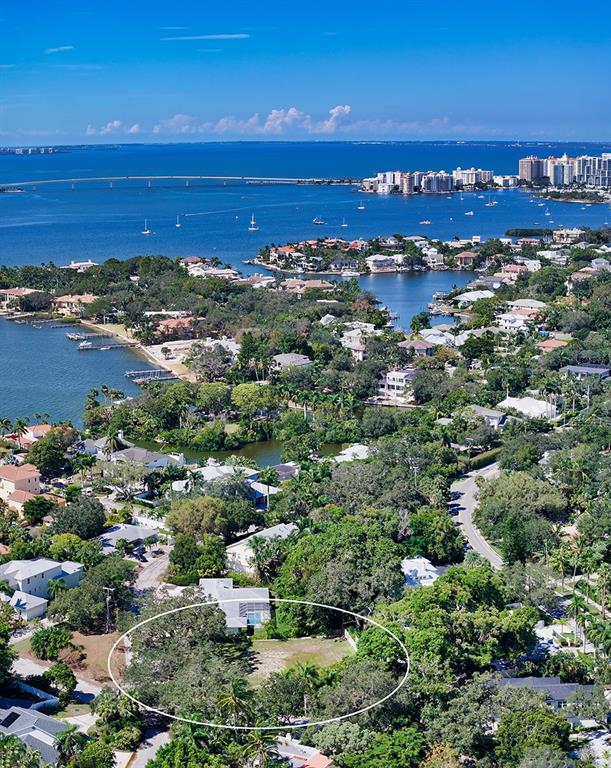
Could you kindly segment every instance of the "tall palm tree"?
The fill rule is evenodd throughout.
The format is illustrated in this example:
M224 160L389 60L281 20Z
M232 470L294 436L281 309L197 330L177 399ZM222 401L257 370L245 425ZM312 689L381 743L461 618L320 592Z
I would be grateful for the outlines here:
M247 768L268 768L279 765L279 759L280 755L277 742L277 736L271 732L267 731L249 731L246 737L245 743L242 749L243 759L245 759Z
M0 419L0 436L4 437L3 436L7 433L11 431L12 427L12 423L10 419L6 417Z
M222 713L226 716L228 721L236 730L237 737L237 726L251 715L253 708L253 692L251 687L247 680L243 678L234 678L229 684L218 696L218 705Z
M120 443L117 431L111 430L106 437L106 442L103 451L105 456L109 459L111 455L119 449Z
M50 579L47 586L49 597L54 600L58 595L67 590L67 586L64 580L60 578L56 578L54 579Z
M604 563L599 567L597 584L600 594L601 613L603 621L606 617L606 605L608 596L611 589L611 565L607 563Z
M304 716L307 716L308 712L308 706L311 698L318 688L320 684L320 673L318 668L313 664L306 662L296 664L296 670L305 683L303 700L304 712Z
M66 766L83 748L87 740L84 734L78 732L75 725L70 728L57 734L54 741L54 746L58 753L58 760L60 765Z
M581 623L580 618L586 610L586 602L584 597L578 593L574 592L568 604L569 610L575 623L574 636L574 644L577 645L579 641L578 638L578 627Z
M22 437L26 434L28 427L29 419L30 418L26 417L22 419L20 418L15 419L13 427L13 432L17 438L17 441L20 447L22 447Z

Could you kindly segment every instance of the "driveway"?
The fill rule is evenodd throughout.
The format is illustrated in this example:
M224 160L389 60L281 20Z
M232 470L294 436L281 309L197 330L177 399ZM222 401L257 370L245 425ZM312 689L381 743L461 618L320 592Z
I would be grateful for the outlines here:
M163 553L153 558L147 554L148 562L144 564L138 574L133 588L138 592L156 588L161 584L168 567L169 559L169 547Z
M17 674L25 677L29 675L42 675L51 665L51 663L39 662L24 658L17 658L13 664L13 671ZM82 680L77 677L77 686L72 696L73 700L82 703L89 703L102 691L101 687Z
M500 472L498 462L481 469L473 471L453 483L451 487L452 501L449 506L450 512L457 513L457 522L470 547L491 563L492 567L499 570L503 567L503 560L496 550L491 546L474 524L473 519L473 513L477 503L477 482L478 478L492 479L498 476Z

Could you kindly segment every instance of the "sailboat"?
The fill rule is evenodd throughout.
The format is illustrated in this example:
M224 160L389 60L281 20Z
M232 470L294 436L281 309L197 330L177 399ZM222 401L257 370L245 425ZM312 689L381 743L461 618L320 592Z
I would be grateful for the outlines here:
M549 210L547 208L544 215L547 216L551 216L551 214Z
M364 202L361 201L357 207L357 210L365 210L365 206Z
M346 222L344 217L342 220L342 224L340 226L343 228L348 227L348 224Z
M325 224L325 221L322 219L323 218L318 216L313 219L313 223L317 225L321 225Z
M248 231L258 231L258 227L256 223L254 212L251 217L250 226L249 224Z
M472 211L468 211L463 215L468 216L473 216L474 214L474 212Z
M487 207L492 207L496 205L497 205L497 201L493 201L491 198L491 196L490 195L487 203L485 203L486 208Z
M175 226L176 228L180 228L181 226L180 219L179 221L179 216L178 214L176 218L176 222Z
M141 234L145 235L149 235L153 233L152 232L148 227L148 221L149 220L145 219L144 224L144 228L141 233Z

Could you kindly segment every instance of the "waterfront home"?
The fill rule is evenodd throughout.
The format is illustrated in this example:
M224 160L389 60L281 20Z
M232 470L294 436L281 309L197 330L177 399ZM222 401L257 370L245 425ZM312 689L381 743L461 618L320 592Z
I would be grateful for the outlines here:
M345 331L340 339L340 343L343 348L349 350L356 361L363 361L365 356L367 338L373 336L381 335L382 331L377 329L371 324L362 323L367 327L353 327Z
M357 443L349 446L341 450L339 454L333 458L333 461L337 463L348 463L357 460L365 460L369 458L370 454L370 448L366 445Z
M568 365L560 368L560 372L565 374L567 376L581 380L582 378L593 377L597 378L602 381L608 378L611 374L611 367L604 365L589 363L584 364L574 365Z
M225 615L227 628L233 631L260 627L271 619L271 608L268 589L263 588L247 587L233 588L233 578L203 578L199 580L199 585L208 600L216 602Z
M446 568L434 566L427 558L423 557L416 557L402 559L401 566L402 573L404 574L406 586L410 588L425 587L430 586L445 572Z
M545 302L540 301L532 299L524 298L506 302L508 308L513 309L543 310L546 306Z
M554 231L552 235L553 241L560 244L570 244L578 242L585 233L585 230L577 228L561 228Z
M23 434L18 435L14 433L7 434L5 438L17 442L22 447L30 447L35 442L53 429L54 426L47 424L28 425Z
M22 297L38 292L34 289L21 287L16 287L14 288L0 288L0 310L6 311L19 309Z
M27 463L20 465L0 465L0 499L8 504L9 508L16 508L20 509L28 499L40 494L40 485L41 473L35 465Z
M261 539L274 539L283 540L292 534L298 532L298 527L294 524L279 523L280 524L258 531L226 547L227 565L228 569L232 571L247 573L251 575L255 575L253 542L254 538Z
M329 269L336 272L351 271L358 271L360 266L357 259L342 258L333 260L329 265Z
M499 272L495 273L495 277L499 277L503 281L513 284L522 276L528 275L529 271L526 265L522 264L504 264Z
M447 330L443 330L446 326L443 327L440 325L435 327L422 330L420 334L426 342L434 345L435 346L442 346L450 348L455 347L455 336Z
M159 337L169 337L181 335L192 332L196 319L191 317L172 317L161 320L158 324L155 333Z
M65 316L79 316L84 313L85 307L97 300L98 297L92 294L88 294L76 295L69 294L53 298L51 306L54 311L59 314Z
M472 251L464 251L454 256L455 261L459 269L468 269L472 268L477 258L477 254Z
M545 400L540 400L530 396L525 397L507 397L496 405L496 408L507 411L514 410L529 418L540 418L551 419L555 418L557 414L557 410L555 405Z
M417 369L408 368L404 369L394 370L382 374L379 380L378 393L386 399L404 401L411 399L411 386L414 379L418 373Z
M142 465L152 470L164 468L168 466L184 466L185 462L185 456L181 453L162 453L142 448L134 446L113 452L108 458L111 463L132 463Z
M221 464L213 459L209 459L206 465L193 470L193 475L197 475L202 484L211 483L228 479L233 476L239 476L245 484L254 505L260 509L266 509L269 504L269 497L278 493L280 489L272 485L259 482L259 470L244 466ZM172 491L180 493L189 492L194 485L190 479L174 481L171 486Z
M20 740L25 746L38 754L43 764L52 766L57 764L59 753L55 746L55 740L62 733L70 728L70 724L61 720L50 716L32 708L26 708L19 706L12 706L8 708L0 708L0 734L7 737L13 736Z
M364 259L371 273L396 271L397 265L396 257L391 256L387 256L380 254L375 254Z
M423 252L423 258L428 267L433 270L437 270L444 269L445 265L445 259L444 255L440 253L434 248L430 248Z
M196 264L200 264L203 260L202 257L191 255L180 259L179 263L181 267L187 268Z
M273 356L272 370L279 371L294 368L306 368L312 365L312 360L308 357L304 355L296 353L282 353Z
M493 298L495 294L490 290L483 289L485 290L477 290L467 291L453 298L453 301L457 304L459 308L464 308L477 301L482 299Z
M399 348L408 350L413 352L415 356L432 356L435 346L435 344L430 340L413 337L411 337L397 344Z
M100 535L97 538L101 543L104 554L112 554L116 549L118 542L122 540L126 542L133 547L141 547L146 539L152 539L157 540L159 533L157 530L139 525L125 524L118 524L107 529Z

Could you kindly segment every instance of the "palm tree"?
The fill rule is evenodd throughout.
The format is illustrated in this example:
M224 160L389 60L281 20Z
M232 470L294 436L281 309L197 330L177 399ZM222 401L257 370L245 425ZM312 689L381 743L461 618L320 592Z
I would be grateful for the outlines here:
M304 663L298 663L296 666L298 673L305 683L303 700L304 710L304 716L307 716L308 710L308 705L311 697L316 691L320 684L320 676L319 669L311 663L306 662Z
M574 635L574 644L578 646L578 634L577 634L579 623L578 616L580 620L582 614L586 611L586 602L584 597L578 593L574 592L569 602L568 606L573 618L575 624Z
M60 594L68 589L68 588L64 580L60 578L59 579L50 579L48 583L48 593L50 598L54 599Z
M551 552L549 556L550 566L561 574L561 587L564 592L565 577L571 562L571 553L567 546L563 544L559 547Z
M13 432L17 438L17 441L20 447L22 447L22 437L26 434L28 427L29 417L22 418L16 418L13 426Z
M54 746L58 753L59 764L65 766L82 750L86 742L86 737L77 731L76 726L71 726L70 728L57 734L54 741Z
M279 760L280 754L278 750L277 736L268 731L249 731L246 738L246 742L243 747L242 754L248 768L266 768L279 765Z
M11 420L6 417L0 419L0 436L4 436L6 433L10 432L12 428L12 424Z
M601 613L603 621L606 617L606 604L608 595L611 588L611 565L607 563L604 563L599 567L597 585L600 592Z
M105 456L109 459L111 455L119 449L120 445L118 434L116 431L113 430L108 433L106 437L106 442L103 451Z
M252 713L253 705L253 692L247 680L243 678L233 678L225 690L222 690L218 697L218 705L220 709L226 716L229 722L236 730L237 736L237 727L241 720L245 719Z

